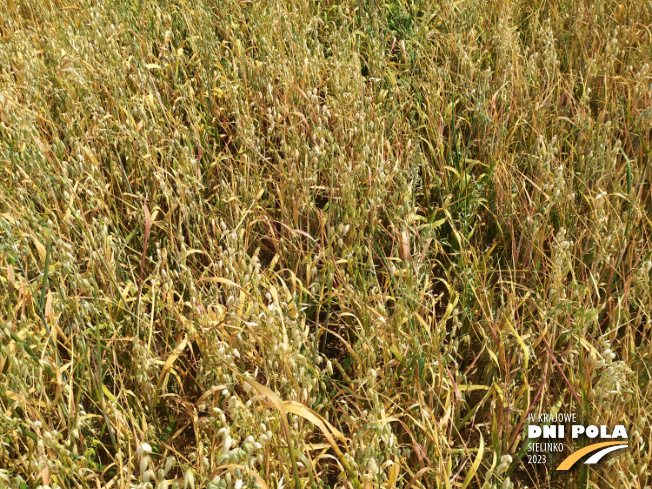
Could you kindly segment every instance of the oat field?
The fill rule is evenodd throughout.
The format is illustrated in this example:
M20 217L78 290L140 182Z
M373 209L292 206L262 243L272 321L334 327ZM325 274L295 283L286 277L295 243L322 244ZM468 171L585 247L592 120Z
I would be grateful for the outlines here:
M0 0L0 487L22 489L323 488L382 489L643 488L652 485L652 245L652 2L648 0L78 0ZM550 454L545 464L528 464L526 436L530 413L575 413L583 424L625 425L629 447L595 466L581 464L566 473L554 470L565 454ZM567 441L566 454L588 441Z

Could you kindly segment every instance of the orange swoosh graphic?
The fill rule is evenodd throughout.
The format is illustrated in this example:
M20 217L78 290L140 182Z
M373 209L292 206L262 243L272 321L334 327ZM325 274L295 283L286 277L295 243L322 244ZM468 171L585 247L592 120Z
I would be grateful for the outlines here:
M622 441L615 441L613 442L606 442L594 444L585 447L578 451L571 454L558 466L556 470L562 471L563 470L568 470L581 458L588 454L598 450L605 447L616 445L620 445L627 444Z

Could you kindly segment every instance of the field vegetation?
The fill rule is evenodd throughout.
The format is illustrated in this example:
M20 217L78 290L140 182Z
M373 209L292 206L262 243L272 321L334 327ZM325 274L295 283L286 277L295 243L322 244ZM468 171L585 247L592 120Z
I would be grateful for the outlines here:
M643 488L651 485L652 243L652 2L648 0L346 0L341 2L304 0L0 0L0 486L12 488L356 488ZM566 474L553 470L574 445L540 465L528 464L523 436L529 413L576 413L582 424L626 425L630 446L595 466L581 465Z

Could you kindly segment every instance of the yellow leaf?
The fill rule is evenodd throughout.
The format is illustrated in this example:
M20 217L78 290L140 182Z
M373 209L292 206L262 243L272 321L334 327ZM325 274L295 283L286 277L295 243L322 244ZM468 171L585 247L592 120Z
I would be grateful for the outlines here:
M434 469L429 467L424 467L418 471L412 479L405 487L405 489L408 489L414 485L421 476L430 471L434 471Z
M85 154L95 166L100 166L100 164L95 155L95 153L88 148L84 147L82 148Z
M13 265L8 265L7 268L7 275L8 287L9 297L12 294L15 287L15 276L14 269Z
M46 298L46 302L45 309L44 313L45 317L49 319L52 313L53 307L53 295L52 293L49 289Z
M285 407L283 402L277 394L267 387L250 378L242 377L243 381L251 385L259 394L268 398L272 403L275 408L279 410L281 423L284 434L290 450L292 450L292 440L286 413Z
M346 439L342 433L324 418L306 406L300 403L292 401L286 401L284 404L286 411L299 416L311 422L319 428L324 434L327 439L332 445L336 452L340 451L335 442L334 437L346 444Z
M173 351L166 361L163 367L156 388L156 392L164 385L164 380L167 376L166 374L173 364L184 350L188 342L188 338L186 335L181 342Z
M489 390L491 386L480 385L474 384L471 384L467 385L459 385L458 387L461 392L466 392L478 390Z
M508 326L512 333L513 333L524 352L524 367L526 372L527 372L529 360L529 349L521 337L513 326L510 321L507 321Z
M479 430L480 437L480 441L477 454L474 462L473 463L462 484L461 489L465 489L469 485L481 463L484 452L484 442L483 437L481 432Z
M106 386L107 385L102 385L102 391L106 397L107 396L114 404L116 401L116 400L112 393L110 392Z
M497 357L493 351L489 348L486 349L486 350L489 355L494 362L495 362L496 366L500 368L500 363Z
M198 406L208 397L214 393L218 391L220 391L226 388L226 386L224 385L214 385L205 392L199 397L195 403L196 406Z
M322 432L336 453L340 461L349 472L351 468L344 458L343 454L335 441L334 436L343 441L347 440L343 434L322 417L302 404L295 402L283 402L278 395L270 389L252 379L246 377L242 377L243 381L251 385L259 394L264 396L271 400L273 405L281 413L281 423L289 444L291 440L289 426L287 420L287 412L300 416L316 425Z
M400 234L399 255L402 260L407 260L410 256L411 252L410 251L410 243L409 234L407 230L403 230Z
M389 482L388 484L390 489L395 487L399 472L401 466L397 463L393 463L390 468L389 475Z
M500 387L496 382L495 379L491 387L493 387L495 392L497 393L500 398L501 402L504 403L504 396L503 391Z
M8 221L12 224L15 224L16 222L16 221L13 217L13 216L7 213L2 213L0 216Z
M452 297L448 304L444 314L442 318L441 317L441 322L444 323L449 319L454 309L458 302L458 295L446 284Z
M36 239L36 237L33 237L34 242L41 259L41 260L45 260L46 256L46 250L45 246Z

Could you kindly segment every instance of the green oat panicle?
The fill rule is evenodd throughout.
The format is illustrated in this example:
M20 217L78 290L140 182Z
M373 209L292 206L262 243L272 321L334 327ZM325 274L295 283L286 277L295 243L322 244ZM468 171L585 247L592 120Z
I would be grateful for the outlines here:
M652 108L652 3L609 0L578 2L415 1L136 0L0 0L0 486L14 488L406 488L649 487L652 337ZM625 425L630 447L604 461L559 475L552 459L545 465L528 465L523 442L527 413L574 412L584 424Z

